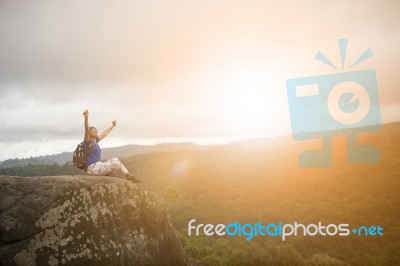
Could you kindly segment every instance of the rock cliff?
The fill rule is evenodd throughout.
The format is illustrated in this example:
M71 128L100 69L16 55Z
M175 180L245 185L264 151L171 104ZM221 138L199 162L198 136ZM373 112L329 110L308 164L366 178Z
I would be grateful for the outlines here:
M176 234L162 200L155 194L141 189L136 185L124 180L113 177L87 176L76 176L18 177L0 176L0 265L178 265L190 265L189 259L185 255Z

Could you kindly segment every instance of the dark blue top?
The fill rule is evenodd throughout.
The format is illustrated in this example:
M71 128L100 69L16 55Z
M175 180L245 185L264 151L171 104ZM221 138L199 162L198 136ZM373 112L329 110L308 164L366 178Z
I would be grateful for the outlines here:
M91 151L86 158L86 169L84 170L87 170L88 166L99 161L100 161L101 153L101 149L98 144L99 140L99 137L97 137L96 140L97 143L93 143L93 147ZM91 140L88 141L84 140L84 153L86 154L89 148L89 147Z

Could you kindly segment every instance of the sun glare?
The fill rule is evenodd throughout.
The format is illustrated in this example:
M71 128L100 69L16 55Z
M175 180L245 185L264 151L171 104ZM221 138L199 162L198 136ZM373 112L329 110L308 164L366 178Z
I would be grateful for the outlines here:
M280 115L286 104L285 98L278 95L284 95L285 91L279 92L281 88L276 88L277 84L276 80L271 80L273 70L267 63L254 60L248 59L225 64L219 69L213 72L209 77L207 87L213 89L212 93L215 100L215 118L217 131L234 136L250 137L263 136L267 136L275 133L271 127L276 117Z

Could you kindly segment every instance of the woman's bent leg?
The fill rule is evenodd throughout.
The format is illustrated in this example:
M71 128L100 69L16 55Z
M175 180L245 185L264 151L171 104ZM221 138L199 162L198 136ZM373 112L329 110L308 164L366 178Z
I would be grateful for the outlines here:
M128 174L128 171L123 165L117 158L114 158L104 162L96 162L96 163L89 166L87 170L87 173L91 175L108 175L115 171L116 170L121 172L124 176Z
M103 163L106 164L108 168L112 169L112 171L110 173L116 170L120 172L124 175L127 175L129 173L127 169L125 167L120 161L118 158L113 158L109 160Z

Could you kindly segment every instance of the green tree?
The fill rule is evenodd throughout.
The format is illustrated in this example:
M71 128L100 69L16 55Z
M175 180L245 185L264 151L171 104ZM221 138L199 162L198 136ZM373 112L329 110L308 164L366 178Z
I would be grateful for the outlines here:
M174 203L175 201L181 197L180 194L179 190L172 186L168 186L164 191L163 194L163 198L170 202Z

